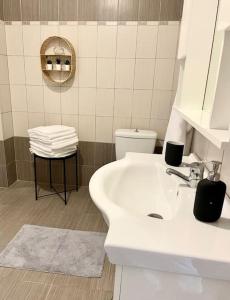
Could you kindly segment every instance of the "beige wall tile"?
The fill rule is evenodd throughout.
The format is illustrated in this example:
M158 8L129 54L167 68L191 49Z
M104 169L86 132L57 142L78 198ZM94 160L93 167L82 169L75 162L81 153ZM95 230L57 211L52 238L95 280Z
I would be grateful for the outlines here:
M113 120L113 118L111 117L96 117L96 141L99 142L111 143L112 141Z
M96 116L113 116L114 102L114 89L97 89L96 104Z
M79 87L96 87L96 58L80 58L79 61L79 83Z
M138 26L137 38L137 42L136 57L139 58L155 58L156 56L157 37L158 31L158 26L140 26L142 25Z
M128 26L120 25L122 26L118 26L117 37L117 57L120 58L134 58L136 53L136 48L137 30L137 26Z
M172 58L176 57L178 41L179 31L179 26L177 25L160 25L159 28L158 35L157 54L157 58Z
M136 129L148 130L150 126L150 119L148 118L132 118L131 128Z
M53 113L45 113L45 124L46 126L53 125L60 125L61 123L61 114Z
M135 60L133 59L117 59L116 62L116 73L115 84L115 88L124 89L122 88L132 89L134 84L134 74Z
M9 78L8 67L7 57L4 55L0 55L0 66L1 70L0 75L0 84L6 84L6 86L9 82Z
M28 85L27 87L26 85L27 93L27 98L28 112L44 112L44 101L43 86L32 86Z
M154 88L154 89L165 90L171 90L172 88L174 71L175 61L174 59L156 59L155 73Z
M12 110L11 103L10 87L8 83L7 85L1 85L0 88L0 112L4 113L5 112L10 112Z
M97 26L83 25L79 25L78 28L78 53L79 57L88 57L86 58L92 57L96 57L97 55Z
M28 127L30 128L34 128L40 126L45 126L45 117L44 113L33 112L29 112L31 113L28 113Z
M60 92L60 88L58 87L44 86L44 109L46 113L50 113L59 114L61 113L61 105Z
M6 34L7 50L7 54L10 55L23 55L23 49L22 30L22 26L17 24L18 25L6 25L5 28Z
M78 1L76 0L59 0L59 20L62 21L74 21L78 19Z
M19 84L24 85L25 83L25 73L24 62L24 58L21 56L9 56L8 59L9 72L9 76L10 84L21 85Z
M78 90L77 88L61 87L61 110L62 114L71 114L75 115L78 114Z
M40 54L41 40L41 29L40 25L33 25L29 24L31 25L24 25L22 26L23 34L23 41L24 55L27 56L37 56L37 58Z
M114 88L115 82L115 59L111 58L98 58L97 61L97 87L100 88Z
M135 69L134 88L135 89L151 89L153 88L153 84L155 65L155 59L138 59L136 60Z
M117 26L98 26L98 30L97 49L97 56L100 57L107 58L111 57L112 58L116 56L116 46L117 30Z
M133 94L133 90L125 89L116 89L115 92L115 97L114 112L114 116L121 117L131 117L132 109Z
M152 95L152 91L150 90L134 90L133 100L132 113L132 118L150 118L151 106Z
M40 59L39 57L25 57L25 66L26 84L29 85L42 85L42 75Z
M11 95L12 111L16 111L21 112L19 111L26 112L27 110L27 106L26 93L26 89L25 85L11 85Z
M13 120L14 132L14 136L28 137L26 136L28 136L28 132L27 132L29 124L28 123L28 116L27 112L13 112Z
M85 141L95 141L95 116L85 116L79 115L79 136L80 140Z
M7 113L2 113L2 122L3 138L4 140L10 138L14 135L14 131L13 122L12 113L10 112L5 112Z
M1 23L0 26L0 41L1 39L0 48L0 55L6 55L7 51L6 44L6 40L5 27L4 23ZM0 10L1 11L1 8ZM1 12L0 13L1 15Z
M163 119L164 119L168 120L171 112L171 108L173 101L173 94L171 91L163 90L154 90L153 93L152 103L151 116L152 118Z
M96 100L97 92L96 88L79 88L79 114L82 115L95 115L96 107Z

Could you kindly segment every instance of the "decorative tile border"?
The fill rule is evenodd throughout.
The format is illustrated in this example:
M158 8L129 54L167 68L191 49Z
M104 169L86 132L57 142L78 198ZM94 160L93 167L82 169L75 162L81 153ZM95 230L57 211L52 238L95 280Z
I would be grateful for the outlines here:
M0 21L0 24L11 25L46 25L55 26L59 25L66 26L75 26L79 25L98 26L118 26L116 25L123 26L135 26L139 25L144 26L148 26L169 25L179 25L181 21L117 21L66 21L17 21Z

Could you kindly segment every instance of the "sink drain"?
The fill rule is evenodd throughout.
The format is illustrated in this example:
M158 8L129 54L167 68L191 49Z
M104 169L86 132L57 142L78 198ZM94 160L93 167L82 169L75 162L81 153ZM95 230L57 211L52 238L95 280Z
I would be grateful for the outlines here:
M155 213L151 213L147 215L150 217L159 219L163 219L164 218L160 215Z

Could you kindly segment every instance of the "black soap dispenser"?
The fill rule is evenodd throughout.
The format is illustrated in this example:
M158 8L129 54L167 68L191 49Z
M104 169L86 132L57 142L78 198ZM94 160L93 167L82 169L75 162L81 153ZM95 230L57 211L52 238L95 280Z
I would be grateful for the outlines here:
M226 191L226 184L220 180L219 168L222 163L217 161L213 161L209 163L211 165L208 176L207 178L202 180L198 183L195 200L193 213L195 217L200 221L207 222L215 222L220 218Z

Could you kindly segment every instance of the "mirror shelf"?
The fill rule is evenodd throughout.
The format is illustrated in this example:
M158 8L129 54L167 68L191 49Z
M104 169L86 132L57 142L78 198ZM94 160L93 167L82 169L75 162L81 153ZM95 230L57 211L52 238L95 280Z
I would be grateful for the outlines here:
M190 110L176 106L175 108L186 122L187 122L194 128L198 131L206 138L218 148L221 149L225 147L230 141L230 135L229 130L215 129L211 129L210 126L210 113L202 110Z

